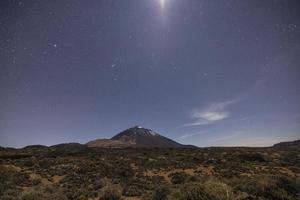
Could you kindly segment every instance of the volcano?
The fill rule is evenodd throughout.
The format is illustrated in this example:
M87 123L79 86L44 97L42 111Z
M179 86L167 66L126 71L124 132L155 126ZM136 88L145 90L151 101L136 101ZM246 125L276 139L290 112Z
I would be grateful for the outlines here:
M150 129L144 128L139 126L135 126L121 132L114 136L110 139L99 139L88 142L87 145L89 147L114 147L118 148L127 147L135 147L156 148L184 148L193 147L189 145L184 145L176 142Z

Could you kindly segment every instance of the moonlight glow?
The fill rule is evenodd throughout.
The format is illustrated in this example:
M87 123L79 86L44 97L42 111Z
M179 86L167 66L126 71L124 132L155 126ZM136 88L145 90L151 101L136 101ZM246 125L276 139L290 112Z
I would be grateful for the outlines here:
M161 9L164 9L166 1L167 0L159 0L160 5Z

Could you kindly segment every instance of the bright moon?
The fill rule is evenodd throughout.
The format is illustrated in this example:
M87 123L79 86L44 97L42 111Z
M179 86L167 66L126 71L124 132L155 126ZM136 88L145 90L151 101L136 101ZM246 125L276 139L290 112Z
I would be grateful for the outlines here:
M160 1L160 5L162 9L164 9L165 3L166 0L158 0Z

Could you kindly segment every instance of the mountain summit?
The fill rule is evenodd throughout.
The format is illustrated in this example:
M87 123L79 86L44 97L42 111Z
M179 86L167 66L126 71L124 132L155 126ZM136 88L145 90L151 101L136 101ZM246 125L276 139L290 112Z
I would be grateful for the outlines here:
M90 147L120 147L118 148L125 147L144 147L149 148L153 147L164 148L177 148L192 147L190 146L184 145L176 142L155 132L155 131L138 126L133 127L125 130L112 137L111 139L100 139L91 141L86 144Z
M137 147L163 147L176 148L184 146L184 145L178 143L155 132L150 129L143 128L139 126L135 126L135 127L130 128L118 134L111 138L111 140L116 140L123 141L123 142L131 144Z

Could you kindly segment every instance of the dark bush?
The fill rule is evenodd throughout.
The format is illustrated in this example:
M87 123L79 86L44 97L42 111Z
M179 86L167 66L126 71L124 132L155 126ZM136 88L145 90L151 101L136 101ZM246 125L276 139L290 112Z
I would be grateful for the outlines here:
M262 175L261 176L257 176L253 179L241 180L240 184L237 187L238 190L244 191L251 195L259 197L263 197L267 199L278 200L291 200L296 199L299 192L300 185L297 181L287 177L282 176Z
M27 158L24 163L24 166L28 167L32 167L34 164L33 160L31 158Z
M272 186L271 187L267 187L262 195L264 197L267 199L278 200L294 200L294 198L287 193L284 189Z
M166 200L168 195L170 192L168 188L164 186L159 186L161 187L157 187L154 192L153 194L153 198L151 199L156 200Z
M244 160L242 161L258 162L266 162L266 160L264 156L262 154L258 153L247 153L239 155L240 159Z
M115 178L121 179L122 181L126 181L134 175L134 173L132 169L129 165L125 164L120 164L122 165L117 164L113 174Z
M205 191L202 187L198 186L194 186L190 187L184 187L181 192L180 200L218 200L214 198L211 195L206 192Z
M44 200L45 198L43 194L39 192L31 192L23 194L21 199L24 200Z
M300 194L300 181L298 180L292 180L291 178L287 177L281 176L278 181L277 186L280 188L284 189L286 192L295 197L299 194Z
M20 192L21 191L19 191L15 189L7 189L6 187L5 193L4 191L1 195L0 193L0 199L3 200L14 200L19 199L18 197ZM1 185L0 187L1 189Z
M181 172L178 172L170 174L171 178L172 185L173 184L180 184L184 183L187 176L185 173Z
M141 189L136 186L132 185L127 185L129 186L125 186L122 192L123 195L126 196L132 197L133 196L141 196L142 192L141 194Z
M47 169L52 166L53 166L53 162L49 159L43 159L38 162L39 167L44 168L42 169Z
M120 200L121 198L121 194L115 189L111 187L106 187L108 188L105 188L100 198L98 199L101 200Z

